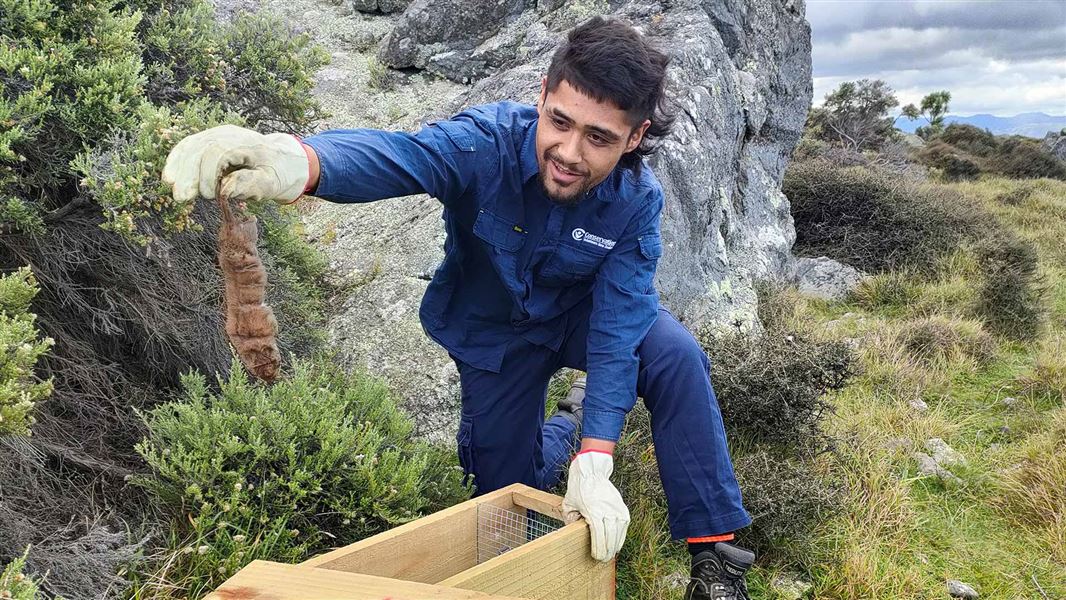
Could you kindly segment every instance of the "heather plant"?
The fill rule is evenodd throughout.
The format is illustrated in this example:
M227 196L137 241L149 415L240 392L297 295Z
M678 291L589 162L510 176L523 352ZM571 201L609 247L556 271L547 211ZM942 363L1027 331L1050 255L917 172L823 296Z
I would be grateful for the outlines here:
M0 435L18 434L29 435L34 421L32 413L35 403L47 397L52 391L52 380L39 380L34 370L38 360L54 343L51 338L40 338L35 322L36 316L29 312L30 303L38 291L36 282L29 268L24 268L0 278Z
M217 393L210 390L203 375L191 372L183 376L183 397L145 413L149 435L136 447L151 469L151 474L136 479L172 517L171 535L157 555L158 574L143 592L159 594L175 586L191 597L211 589L255 558L295 563L334 545L352 542L453 504L469 494L453 464L452 453L411 439L412 422L400 412L386 386L364 374L347 374L328 360L297 360L290 376L269 387L253 384L235 364L228 379L220 379Z
M189 228L192 207L173 203L159 177L167 152L184 135L224 121L295 132L305 130L321 114L310 97L311 72L326 61L323 50L310 47L308 37L286 34L282 23L265 16L245 15L229 26L218 21L209 2L127 3L112 0L63 6L49 0L1 0L0 13L10 16L0 21L0 69L5 93L0 102L0 122L7 124L0 136L0 205L10 227L31 232L69 212L71 203L94 202L105 218L104 225L147 244L148 217L159 216L165 231L176 232Z
M37 600L45 597L39 590L38 582L32 577L27 575L23 572L26 560L26 556L29 552L28 547L26 552L3 567L0 571L0 598L7 600ZM57 600L63 600L57 596Z
M132 446L145 432L134 411L150 409L179 387L179 374L193 368L204 373L227 372L232 354L223 333L217 254L218 207L212 202L175 203L159 176L168 151L186 135L222 123L302 135L311 132L322 113L312 93L312 73L326 61L327 53L274 17L246 12L232 21L217 18L208 0L118 1L0 0L0 266L8 273L30 263L40 290L32 302L42 337L57 340L50 352L41 354L35 370L54 387L48 402L36 405L33 437L6 448L0 471L0 560L14 558L30 543L40 550L26 558L31 572L52 571L48 591L103 589L121 585L115 572L137 545L110 544L88 553L90 532L143 529L144 498L125 484L124 476L144 467ZM268 298L278 309L282 355L305 354L320 343L321 282L305 252L295 250L303 242L283 210L256 206L266 238L261 252L268 267ZM77 556L69 569L55 569L62 556ZM99 526L67 527L73 520Z

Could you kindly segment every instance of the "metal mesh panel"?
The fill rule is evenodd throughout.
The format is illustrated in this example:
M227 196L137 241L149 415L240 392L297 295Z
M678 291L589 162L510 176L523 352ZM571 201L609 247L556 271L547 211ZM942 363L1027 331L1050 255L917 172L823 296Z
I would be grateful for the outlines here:
M479 564L558 529L564 524L560 521L535 511L520 508L516 510L502 508L482 503L478 508L477 547L478 553L477 563Z

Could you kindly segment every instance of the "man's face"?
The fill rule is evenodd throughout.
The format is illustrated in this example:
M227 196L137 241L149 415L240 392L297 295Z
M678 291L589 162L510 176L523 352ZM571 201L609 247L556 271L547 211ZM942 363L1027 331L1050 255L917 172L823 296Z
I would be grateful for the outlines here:
M566 80L562 80L555 92L547 93L547 78L544 76L537 108L539 118L536 139L540 181L548 198L559 204L576 204L584 197L587 191L608 177L623 154L637 148L650 121L646 120L634 131L627 121L625 112L609 102L599 102L577 91Z

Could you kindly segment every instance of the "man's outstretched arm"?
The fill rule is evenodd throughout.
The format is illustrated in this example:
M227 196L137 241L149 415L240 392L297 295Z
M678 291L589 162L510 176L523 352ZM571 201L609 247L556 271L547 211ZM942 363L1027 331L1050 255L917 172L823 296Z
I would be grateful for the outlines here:
M287 134L261 134L256 131L232 125L219 126L188 136L177 144L168 157L163 173L164 182L172 185L174 198L183 203L199 197L213 199L219 178L228 173L222 181L222 193L233 200L273 200L281 204L291 203L312 189L317 197L339 202L362 202L426 192L447 204L463 194L476 175L491 175L498 170L499 155L493 134L468 115L461 114L449 120L434 122L415 133L362 129L330 130L302 140Z
M301 140L309 161L309 192L318 197L337 202L363 202L422 193L426 193L439 199L447 206L466 191L476 176L490 176L498 170L499 154L495 146L495 138L470 117L459 115L451 120L434 122L415 133L395 132L364 128L330 130Z

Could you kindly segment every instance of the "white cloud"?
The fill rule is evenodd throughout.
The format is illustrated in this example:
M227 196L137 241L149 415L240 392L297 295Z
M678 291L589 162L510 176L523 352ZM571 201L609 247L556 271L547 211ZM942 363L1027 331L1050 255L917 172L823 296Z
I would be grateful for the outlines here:
M951 112L956 115L983 112L1006 115L1035 111L1066 115L1066 1L1042 1L982 2L978 1L922 2L858 0L843 1L808 0L808 18L812 26L814 85L814 104L821 104L825 95L841 82L865 78L885 80L896 91L901 103L915 102L931 91L946 89L952 92Z

